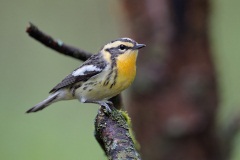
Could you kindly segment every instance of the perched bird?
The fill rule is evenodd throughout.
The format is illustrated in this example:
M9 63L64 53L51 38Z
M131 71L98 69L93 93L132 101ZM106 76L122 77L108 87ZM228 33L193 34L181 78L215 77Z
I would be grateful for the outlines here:
M53 103L62 100L66 100L77 99L83 103L95 103L100 105L106 107L107 110L111 111L109 105L111 102L107 100L117 95L130 86L134 79L136 74L136 61L138 53L138 50L146 46L145 44L139 44L133 40L129 38L121 38L110 42L107 44L100 50L98 54L93 55L80 66L67 76L58 84L50 91L50 95L44 100L27 111L26 113L36 112L43 109Z

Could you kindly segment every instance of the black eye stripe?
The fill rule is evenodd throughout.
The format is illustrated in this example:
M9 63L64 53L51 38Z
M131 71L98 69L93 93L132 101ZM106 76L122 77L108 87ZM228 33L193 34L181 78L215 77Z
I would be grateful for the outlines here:
M110 48L107 48L104 50L108 51L112 50L116 50L120 49L120 44L119 46ZM125 46L124 44L125 48L124 47L125 50L130 49L134 47Z

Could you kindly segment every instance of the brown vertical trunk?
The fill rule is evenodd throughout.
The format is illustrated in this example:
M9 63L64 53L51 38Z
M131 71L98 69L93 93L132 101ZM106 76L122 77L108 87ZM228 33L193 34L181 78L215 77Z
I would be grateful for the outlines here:
M131 101L131 105L128 109L132 119L137 138L141 145L142 158L149 160L201 160L205 159L214 160L222 159L218 155L218 146L214 129L215 114L218 106L218 100L215 71L212 60L208 32L209 0L125 0L121 1L130 32L133 38L139 42L147 44L146 48L142 50L139 56L138 67L138 75L132 88Z

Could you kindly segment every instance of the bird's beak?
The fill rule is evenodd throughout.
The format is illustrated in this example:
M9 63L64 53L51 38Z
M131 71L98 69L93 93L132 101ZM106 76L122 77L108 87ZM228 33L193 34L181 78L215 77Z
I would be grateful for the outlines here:
M139 44L137 43L134 47L134 49L140 49L146 46L145 44Z

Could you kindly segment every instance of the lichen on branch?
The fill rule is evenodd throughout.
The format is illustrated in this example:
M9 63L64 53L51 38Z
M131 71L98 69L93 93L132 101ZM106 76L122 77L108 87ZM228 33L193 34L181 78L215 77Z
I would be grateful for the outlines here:
M130 159L139 160L141 159L139 154L136 149L130 130L128 123L128 119L127 115L123 114L125 112L122 112L112 107L112 111L111 113L107 113L102 106L99 110L97 115L95 119L95 136L98 142L107 155L108 159L113 160L121 159L130 160Z

